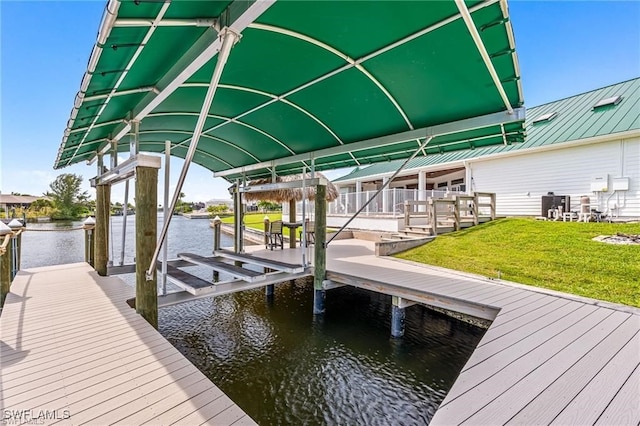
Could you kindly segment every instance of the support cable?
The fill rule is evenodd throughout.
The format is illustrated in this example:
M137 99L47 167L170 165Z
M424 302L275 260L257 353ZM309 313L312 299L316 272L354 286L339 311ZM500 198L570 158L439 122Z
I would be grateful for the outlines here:
M374 195L369 198L358 210L353 216L349 218L347 222L335 233L332 236L325 244L325 247L329 245L333 239L349 225L373 200L376 197L381 193L400 172L405 168L407 164L417 156L417 154L423 150L433 138L433 136L428 136L414 153L410 157L405 160L398 170L376 191Z

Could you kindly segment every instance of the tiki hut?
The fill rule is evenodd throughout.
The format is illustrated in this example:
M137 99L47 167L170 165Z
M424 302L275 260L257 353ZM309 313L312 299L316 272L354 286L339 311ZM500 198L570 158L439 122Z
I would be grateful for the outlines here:
M257 192L247 192L243 194L243 198L248 201L261 201L259 200L278 202L278 203L289 202L293 200L300 201L304 199L315 200L315 187L307 187L303 192L303 188L291 188ZM337 188L327 179L326 197L327 201L333 201L338 197L339 193ZM276 178L276 183L284 182L299 181L303 179L303 174L293 174L295 175L280 176ZM259 179L248 182L248 186L266 185L273 183L272 178L266 179ZM316 171L315 176L321 178L327 177ZM310 181L311 177L307 172L304 178Z

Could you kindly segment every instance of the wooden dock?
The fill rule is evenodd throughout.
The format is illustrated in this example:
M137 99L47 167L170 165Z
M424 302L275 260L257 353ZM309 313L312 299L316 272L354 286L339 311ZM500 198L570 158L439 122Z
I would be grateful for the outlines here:
M506 283L390 258L374 257L374 243L354 239L334 241L327 250L327 287L346 284L400 297L406 300L441 307L493 320L490 326L434 416L432 424L601 424L614 425L640 424L640 310L547 290ZM44 423L68 424L251 424L255 423L124 302L134 291L116 277L100 278L84 263L26 270L17 276L0 319L2 374L0 381L0 400L4 413L50 416ZM249 246L246 250L255 256L279 262L300 263L302 249L264 250L262 246Z
M327 279L356 286L489 319L493 321L434 416L432 424L567 424L639 425L640 421L640 309L633 308L527 286L493 281L465 274L394 259L374 256L374 243L360 240L340 240L332 243L327 250ZM247 247L254 255L293 263L301 257L300 249L267 251L257 247ZM331 299L330 291L327 296L327 304Z
M126 304L125 300L133 296L134 290L116 277L100 277L85 263L22 270L14 281L0 319L0 337L1 351L0 402L4 424L26 423L31 418L31 424L164 424L254 425L254 421L249 417L138 314Z

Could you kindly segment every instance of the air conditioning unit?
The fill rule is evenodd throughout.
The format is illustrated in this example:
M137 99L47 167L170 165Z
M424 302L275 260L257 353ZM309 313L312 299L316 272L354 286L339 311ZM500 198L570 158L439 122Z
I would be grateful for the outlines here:
M558 207L562 206L564 212L569 212L571 205L570 200L570 196L566 195L547 195L542 197L542 204L541 213L542 217L547 217L549 210L558 208Z

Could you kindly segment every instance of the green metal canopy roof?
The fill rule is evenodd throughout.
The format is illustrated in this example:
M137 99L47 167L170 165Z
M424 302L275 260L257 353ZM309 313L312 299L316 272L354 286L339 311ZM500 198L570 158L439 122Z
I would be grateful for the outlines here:
M165 141L171 141L171 155L186 158L192 138L199 139L193 161L230 180L244 175L249 178L296 173L313 162L316 171L410 157L426 137L434 136L420 155L522 141L524 112L517 58L505 1L277 1L273 0L199 1L110 0L54 165L56 169L93 158L112 149L128 152L132 123L139 122L139 151L165 152ZM240 35L227 60L210 108L201 112L227 28ZM201 135L193 136L200 114L205 123Z

